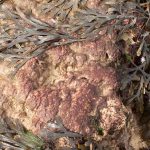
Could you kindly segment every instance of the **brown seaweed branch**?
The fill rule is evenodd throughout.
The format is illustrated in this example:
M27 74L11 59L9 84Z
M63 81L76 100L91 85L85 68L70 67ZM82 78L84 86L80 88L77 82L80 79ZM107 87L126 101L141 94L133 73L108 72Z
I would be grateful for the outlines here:
M150 49L149 45L146 40L145 37L149 36L149 34L143 34L146 35L143 39L145 41L140 43L144 43L142 44L142 48L140 44L141 51L140 56L134 56L134 59L131 59L130 62L130 66L133 66L129 68L127 67L124 72L124 76L121 82L122 88L121 90L125 92L125 93L127 92L129 97L126 100L125 98L126 103L130 104L131 102L136 101L141 104L138 106L140 107L140 111L143 112L144 102L144 97L148 97L149 100L150 96L150 74L149 70L150 66L150 53L149 49ZM136 62L137 58L139 60Z
M25 14L18 8L15 10L9 10L3 9L0 11L3 15L3 20L9 23L2 24L0 39L1 47L0 45L1 58L5 59L9 58L11 62L15 64L16 71L26 63L30 59L34 57L40 56L42 54L48 49L52 47L69 44L85 40L95 40L101 37L99 33L103 30L109 26L107 32L115 31L119 31L119 36L129 29L136 26L136 21L138 18L132 11L128 4L121 8L121 10L116 8L115 12L103 14L96 10L91 9L87 8L85 4L86 4L87 0L82 0L70 1L60 0L54 1L52 0L47 2L47 5L43 6L45 13L49 11L52 13L54 8L57 10L54 16L58 16L58 21L62 14L67 13L63 10L68 10L68 14L62 17L67 21L62 21L60 20L58 25L51 25L40 20L34 17L30 14ZM141 12L142 19L148 17L146 13L143 15ZM133 13L124 13L129 10ZM124 23L127 19L129 23ZM10 35L9 31L13 31Z

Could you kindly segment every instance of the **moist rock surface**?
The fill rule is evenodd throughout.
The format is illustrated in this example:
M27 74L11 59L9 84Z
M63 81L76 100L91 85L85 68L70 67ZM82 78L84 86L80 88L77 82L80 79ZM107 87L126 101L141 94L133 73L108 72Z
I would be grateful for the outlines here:
M9 61L5 60L0 63L0 95L1 93L0 102L0 115L3 116L4 114L15 119L19 119L26 128L37 134L39 134L43 128L47 128L47 121L54 121L59 116L61 119L64 126L67 130L87 136L93 137L97 140L100 140L104 137L109 138L111 137L115 140L110 143L115 145L114 141L119 139L120 135L125 127L126 120L125 109L120 98L117 94L117 90L119 86L115 64L115 62L119 56L120 52L115 45L115 33L112 35L105 34L98 40L90 42L78 42L65 46L60 46L48 49L41 57L36 57L29 60L17 73L13 80L7 76L12 69L9 65ZM33 14L43 20L47 20L46 16L43 16L39 10L37 14L34 10L40 5L40 2L33 1L27 8L25 12L32 9ZM13 4L23 9L23 4L27 6L27 1L21 2L16 0ZM98 1L94 4L92 0L88 5L93 8L97 7ZM100 136L97 131L98 128L102 128L105 135Z
M18 72L14 80L10 82L3 74L6 69L7 73L7 66L5 66L5 62L2 63L1 93L6 100L1 101L1 111L4 110L8 116L15 117L15 118L21 116L20 118L25 126L33 131L39 132L41 128L43 128L47 121L54 120L56 116L61 116L63 123L69 130L83 134L90 134L94 133L94 124L92 128L92 123L90 119L91 116L96 117L98 114L98 122L106 133L114 126L114 130L119 130L124 126L125 118L124 114L121 109L122 105L119 98L115 92L118 86L117 77L115 69L109 66L109 63L112 63L117 56L117 49L111 45L113 44L109 37L105 37L105 39L101 39L97 42L77 43L67 46L60 47L49 49L43 58L34 58L28 61ZM111 43L108 47L106 39ZM105 58L107 52L109 57Z

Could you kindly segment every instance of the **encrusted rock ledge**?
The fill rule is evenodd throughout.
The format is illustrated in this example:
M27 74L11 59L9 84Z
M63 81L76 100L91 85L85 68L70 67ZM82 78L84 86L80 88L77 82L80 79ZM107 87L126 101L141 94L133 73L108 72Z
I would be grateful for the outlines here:
M110 139L110 145L115 149L120 146L118 144L126 125L126 110L123 105L120 98L117 94L117 90L119 85L115 66L115 62L119 56L119 51L115 45L115 33L112 35L105 35L100 39L94 42L78 42L65 46L61 46L49 49L43 56L33 58L26 63L17 73L13 80L6 76L11 72L11 66L7 66L10 62L6 60L0 63L0 95L1 93L0 102L0 116L6 115L11 118L19 119L21 122L27 129L32 131L36 134L40 134L43 129L47 130L51 130L47 124L50 121L54 122L57 117L60 117L65 128L70 131L81 134L84 136L91 137L97 141L101 141L104 139ZM16 1L18 8L21 4ZM103 130L101 134L99 133L99 129ZM96 7L92 5L91 7Z
M55 120L55 116L60 116L65 127L71 131L90 136L99 137L95 128L95 125L92 124L92 119L98 120L98 124L104 131L104 136L117 133L123 129L125 125L125 115L123 111L124 109L120 99L116 93L118 87L117 76L115 68L109 67L109 64L113 62L117 57L119 52L113 44L113 40L106 36L106 37L95 42L80 43L76 43L69 46L64 46L50 49L43 58L34 58L27 62L18 72L14 80L10 81L1 73L1 101L0 106L2 115L3 111L9 116L13 118L19 118L26 127L36 133L39 133L49 120ZM7 69L4 63L0 65L3 70Z

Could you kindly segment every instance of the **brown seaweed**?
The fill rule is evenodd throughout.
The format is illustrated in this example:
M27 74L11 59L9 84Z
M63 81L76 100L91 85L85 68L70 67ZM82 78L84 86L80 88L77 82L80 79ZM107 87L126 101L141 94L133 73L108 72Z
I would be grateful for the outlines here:
M45 144L43 140L37 136L33 135L31 132L27 131L24 127L18 120L14 120L10 118L5 117L5 119L0 119L0 148L3 149L7 148L11 149L20 150L28 150L26 149L35 150L33 149L40 150L45 149Z

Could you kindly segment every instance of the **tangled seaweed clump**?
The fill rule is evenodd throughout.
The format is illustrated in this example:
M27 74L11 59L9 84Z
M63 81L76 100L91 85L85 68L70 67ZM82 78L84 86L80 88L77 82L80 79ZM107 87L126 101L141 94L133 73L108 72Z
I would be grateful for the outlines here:
M42 139L37 136L33 135L31 132L27 131L24 127L20 122L19 120L15 120L15 121L9 118L5 118L5 120L3 119L0 120L0 149L7 149L22 150L29 149L44 150L46 147L46 145Z
M150 62L150 56L149 52L150 48L149 37L150 39L149 30L149 6L147 5L149 2L142 4L138 5L135 5L137 9L138 14L136 18L136 26L135 26L129 30L125 33L123 38L125 42L125 54L124 52L125 60L125 71L123 71L123 75L124 77L122 81L121 80L122 86L121 90L126 94L129 96L124 102L130 104L128 103L136 102L137 104L137 110L141 110L140 111L142 114L144 110L144 105L149 103L150 94L149 93L150 91L149 86L150 76L149 72Z
M88 40L96 40L104 35L99 34L101 30L105 27L110 26L109 30L106 32L112 32L113 30L117 30L125 32L129 28L133 27L136 23L135 20L135 16L131 13L124 14L124 12L131 8L128 8L129 4L125 4L120 13L118 9L112 10L116 13L104 14L98 11L84 7L82 7L83 3L85 5L86 1L82 1L72 2L66 5L66 1L62 1L59 5L59 2L50 1L48 5L47 5L43 8L46 12L45 13L49 12L53 12L54 6L58 6L58 10L51 17L56 19L50 24L43 21L37 19L28 13L28 15L23 13L20 8L16 7L15 9L11 10L5 8L1 10L1 19L3 20L1 24L1 34L1 58L5 59L5 58L9 59L14 62L16 69L21 67L26 61L43 53L51 47L68 44L79 41ZM63 17L66 21L62 23L61 15L65 13L65 17ZM67 7L68 13L63 11L62 7ZM125 20L128 20L129 24L124 23ZM72 15L68 15L73 11L74 12Z

